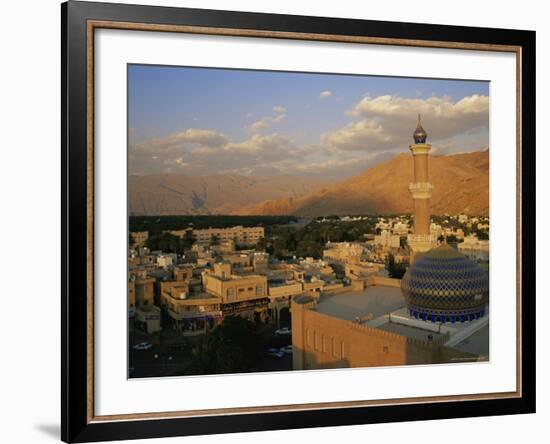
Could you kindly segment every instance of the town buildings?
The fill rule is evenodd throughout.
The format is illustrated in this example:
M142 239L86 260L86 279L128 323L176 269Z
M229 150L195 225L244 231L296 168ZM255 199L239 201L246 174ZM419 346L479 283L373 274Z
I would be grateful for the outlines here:
M147 233L137 233L128 256L128 298L129 314L137 327L151 334L167 328L189 338L205 334L220 325L227 316L241 316L259 325L272 324L270 328L292 326L293 369L308 369L442 363L487 360L489 355L488 279L486 267L489 256L489 242L478 238L474 232L488 233L489 221L487 217L455 216L449 215L432 217L430 210L431 185L428 170L430 146L419 118L410 150L414 160L414 175L409 188L414 204L414 215L333 217L314 220L313 224L368 222L363 224L367 233L359 232L354 242L326 242L321 258L282 256L280 260L269 255L258 243L266 234L263 227L236 227L175 230L170 233L195 242L181 254L149 250ZM390 263L400 264L402 279L390 279ZM457 250L445 241L450 237ZM485 262L483 270L475 262Z
M384 247L395 248L399 248L401 239L400 235L394 234L387 230L382 230L380 234L375 236L374 240L374 244Z
M489 240L482 240L478 239L477 235L471 233L471 235L464 237L464 241L456 246L460 252L467 256L471 259L480 262L489 262Z
M188 233L200 243L207 242L211 242L216 240L220 242L232 241L238 244L254 245L265 236L264 227L259 226L253 227L233 226L235 227L221 228L191 229L170 231L170 233L182 238Z
M145 245L146 242L150 234L146 231L141 231L139 232L132 232L131 234L131 238L133 242L134 246L139 247Z
M365 253L365 248L361 244L348 242L332 243L328 242L323 252L323 259L330 261L343 262L360 262L364 253Z

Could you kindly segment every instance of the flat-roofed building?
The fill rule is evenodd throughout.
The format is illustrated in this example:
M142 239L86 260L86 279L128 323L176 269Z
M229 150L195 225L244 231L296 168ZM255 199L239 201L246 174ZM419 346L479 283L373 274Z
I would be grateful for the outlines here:
M384 247L391 248L400 248L400 236L396 234L391 234L391 232L386 230L382 230L380 234L375 236L374 240L374 244Z
M245 244L252 245L256 243L265 236L265 232L264 227L255 227L233 226L234 227L222 228L192 229L184 230L176 230L170 231L171 234L183 238L189 231L198 243L206 242L212 242L214 239L220 242L233 241L237 244Z
M336 278L334 270L327 261L319 259L320 260L316 260L310 257L300 261L299 266L302 271L309 276L314 277L318 279L325 279L332 280Z
M489 261L489 240L481 240L474 234L464 237L464 242L457 244L458 251L465 255L471 259L476 261L485 262Z
M203 292L197 293L192 293L186 281L182 281L160 282L161 305L169 316L175 329L186 336L192 336L202 334L220 323L222 319L222 313L220 308L221 298Z
M407 236L409 232L410 228L408 224L404 222L399 221L394 224L392 228L392 232L394 235L403 236Z
M148 277L146 278L141 278L135 279L133 283L135 290L135 303L138 308L145 306L150 306L154 304L154 286L156 279Z
M208 293L221 299L221 309L224 316L229 315L239 315L258 322L265 321L266 313L269 302L266 276L253 274L247 275L237 275L233 274L231 264L226 262L214 264L214 271L203 271L202 278L203 288Z
M360 262L365 252L365 248L360 243L343 242L338 243L328 243L323 251L323 259L327 261L331 261L343 263L349 262L351 263L356 262Z
M143 231L139 232L132 232L130 233L133 243L133 245L137 247L144 246L147 241L149 236L148 231Z
M269 266L269 254L264 252L253 252L251 259L252 265L255 273L262 274L267 274Z
M359 263L346 263L344 269L345 273L345 277L351 281L352 286L354 290L361 290L367 286L367 279L372 276L378 273L382 267L382 265L365 262Z
M228 254L223 254L222 256L223 260L231 264L233 270L237 269L241 269L249 267L252 267L251 264L250 258L248 254L237 254L232 253Z
M134 320L134 325L138 328L144 331L149 334L152 334L161 331L161 311L159 307L152 305L147 306L143 306L136 309L136 314Z
M156 257L156 262L157 266L164 268L168 268L176 264L177 260L177 255L175 254L161 254Z
M307 369L425 364L488 360L488 317L463 323L441 324L414 318L410 316L397 279L396 285L390 286L381 285L371 286L360 292L348 291L331 294L323 294L317 299L307 296L299 296L293 299L292 316L293 369Z
M185 265L179 265L181 266L174 267L172 271L172 276L173 280L178 281L188 280L192 278L193 274L193 270L194 268L193 266Z

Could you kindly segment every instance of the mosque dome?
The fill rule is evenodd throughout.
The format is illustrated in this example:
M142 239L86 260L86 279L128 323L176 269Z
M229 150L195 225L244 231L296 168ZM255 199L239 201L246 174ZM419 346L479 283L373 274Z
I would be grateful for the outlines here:
M475 263L447 244L443 244L418 257L408 269L401 282L401 287L410 315L417 318L434 322L462 322L477 319L484 316L489 295L489 284L487 274Z
M426 143L426 142L428 135L422 126L421 121L421 117L419 113L418 117L417 126L413 135L414 142L418 144L419 143Z

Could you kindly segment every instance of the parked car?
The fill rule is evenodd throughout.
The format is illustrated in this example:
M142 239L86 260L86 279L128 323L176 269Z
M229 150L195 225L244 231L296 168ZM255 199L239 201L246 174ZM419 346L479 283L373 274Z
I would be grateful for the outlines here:
M133 346L133 349L138 350L149 350L151 347L152 349L152 344L147 342L142 342Z
M281 346L280 351L284 353L284 354L291 355L293 351L292 345L288 345L283 347L282 348Z
M284 353L278 349L276 348L271 348L267 350L266 350L265 354L270 357L276 358L280 359L280 358L284 357Z
M277 329L275 332L276 335L291 335L291 330L287 327L282 327L284 328Z

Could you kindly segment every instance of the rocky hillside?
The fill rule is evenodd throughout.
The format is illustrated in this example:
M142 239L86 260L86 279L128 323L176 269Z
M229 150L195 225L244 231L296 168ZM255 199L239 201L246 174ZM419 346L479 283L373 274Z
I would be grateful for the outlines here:
M267 215L290 214L308 217L324 216L332 214L384 214L407 213L412 211L412 200L408 191L408 185L413 179L413 166L412 155L404 153L373 167L361 174L342 182L334 184L300 197L290 196L280 199L270 200L244 208L234 210L235 214L262 214ZM449 213L454 214L463 213L475 215L487 215L489 208L489 151L485 151L447 156L430 156L429 168L431 180L435 187L431 201L432 213L437 214Z
M316 180L298 177L286 176L263 178L231 175L193 176L173 175L130 176L128 182L129 210L131 215L166 215L211 214L237 214L244 208L249 208L256 204L270 200L283 199L297 199L313 190L321 188L325 183Z
M269 215L295 215L307 217L324 216L334 214L384 214L407 213L412 212L412 200L407 188L413 177L413 163L411 154L403 153L356 176L341 182L328 184L318 180L290 176L268 177L263 178L231 175L193 176L171 175L129 176L129 197L130 215L179 215L202 214ZM476 215L487 215L489 207L489 151L447 156L431 156L429 165L431 181L435 187L431 202L432 214L461 213Z

